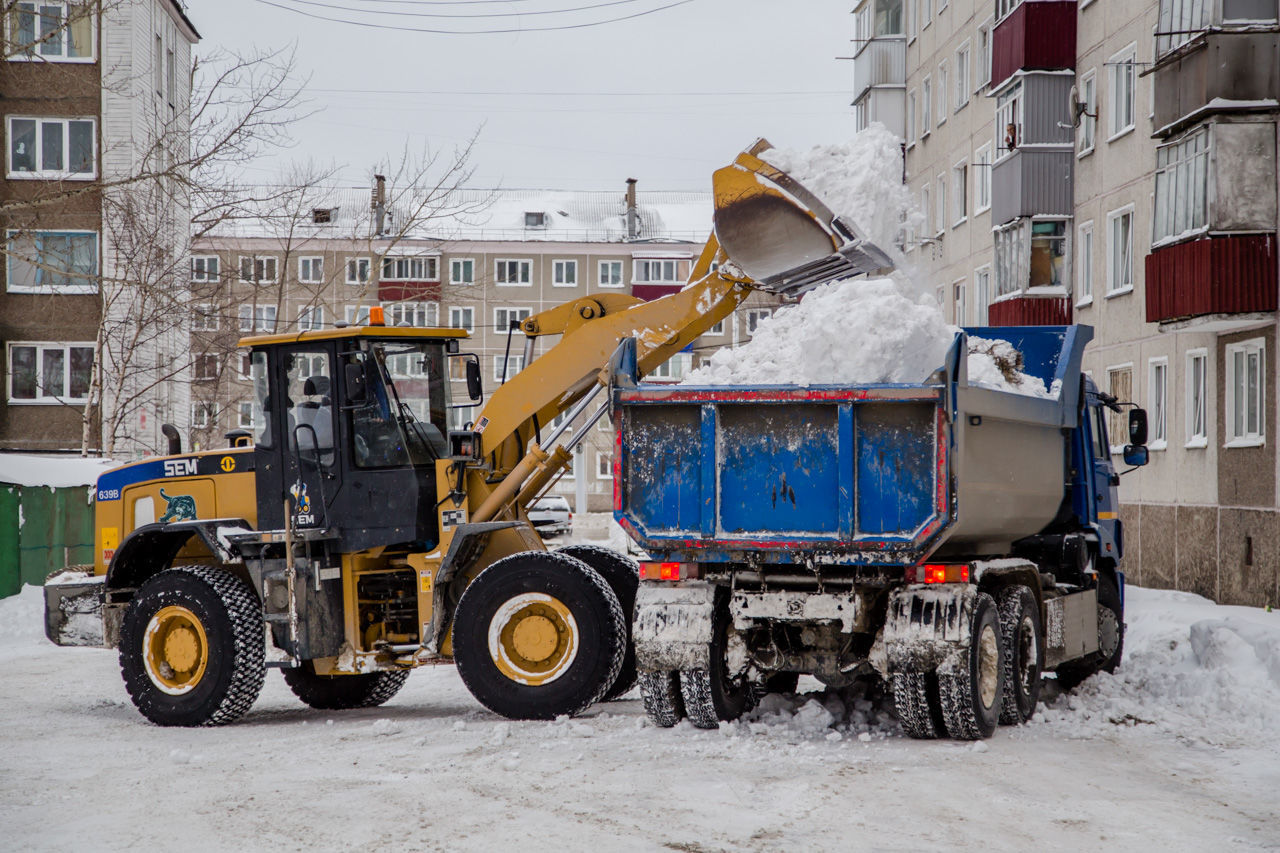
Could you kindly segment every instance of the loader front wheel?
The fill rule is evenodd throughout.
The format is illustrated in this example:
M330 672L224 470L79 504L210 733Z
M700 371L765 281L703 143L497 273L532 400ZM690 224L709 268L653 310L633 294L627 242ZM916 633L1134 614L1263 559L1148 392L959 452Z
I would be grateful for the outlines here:
M995 732L1002 706L1004 689L1004 651L1001 644L997 608L991 596L985 593L978 593L974 602L970 626L968 647L963 650L963 658L952 671L938 673L938 684L944 725L950 737L962 740L975 740L988 738Z
M594 545L584 544L560 548L559 552L580 559L599 573L609 585L617 598L623 613L626 626L626 649L621 670L616 680L605 695L602 701L610 701L618 698L630 690L636 683L637 673L634 647L631 636L631 624L634 613L639 577L639 568L635 561L611 549Z
M685 715L679 673L672 671L642 671L638 676L644 708L648 719L656 726L663 728L674 727Z
M713 619L712 640L709 647L709 668L680 671L680 679L682 698L688 718L695 727L706 729L716 729L722 721L727 722L735 720L754 707L758 699L757 685L741 671L746 663L746 647L738 647L741 642L730 630L730 619L726 602L718 599Z
M163 726L210 726L230 723L245 713L257 699L265 677L263 622L258 598L249 583L216 567L195 565L170 568L151 577L138 590L128 608L121 627L120 664L126 687L136 707L148 720Z
M283 678L293 693L303 702L312 708L324 710L339 710L378 707L396 695L408 678L410 670L387 671L355 675L317 675L312 661L304 661L299 667L282 670Z
M453 631L454 657L462 679L477 700L496 713L511 719L552 719L561 715L575 715L601 699L617 680L626 650L627 624L614 593L605 580L585 562L563 553L532 551L508 556L485 569L467 586L456 609Z

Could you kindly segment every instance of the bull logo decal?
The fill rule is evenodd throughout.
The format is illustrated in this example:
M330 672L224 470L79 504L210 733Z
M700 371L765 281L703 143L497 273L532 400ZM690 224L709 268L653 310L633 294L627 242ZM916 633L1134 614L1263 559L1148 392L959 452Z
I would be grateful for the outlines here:
M197 518L197 512L195 498L189 495L168 496L162 487L159 494L167 503L166 511L158 521L164 523L176 521L193 520Z
M311 510L310 500L307 494L307 485L299 481L291 487L290 492L295 499L297 512L304 515L310 514Z

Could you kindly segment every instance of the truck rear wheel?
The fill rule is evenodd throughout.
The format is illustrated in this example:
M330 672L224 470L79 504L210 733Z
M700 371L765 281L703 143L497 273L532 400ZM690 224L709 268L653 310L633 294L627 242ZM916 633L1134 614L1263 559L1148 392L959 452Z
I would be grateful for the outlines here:
M685 715L679 673L672 671L641 671L638 676L643 703L647 717L655 726L666 728L674 727Z
M127 690L139 711L148 719L162 726L211 726L229 723L243 715L255 702L265 679L264 628L259 599L251 586L242 579L212 566L195 565L170 568L155 575L140 586L125 614L121 628L120 665Z
M1086 658L1061 664L1055 671L1058 684L1064 689L1072 689L1099 671L1114 672L1122 657L1124 628L1123 617L1123 608L1116 580L1100 570L1097 575L1098 627L1099 652Z
M938 673L938 686L944 724L949 736L955 739L972 740L987 738L993 734L998 723L1003 700L1004 682L1003 653L996 605L991 596L985 593L978 593L974 600L968 647L964 651L964 660L955 671Z
M895 706L904 732L910 737L916 739L932 739L940 737L944 731L939 698L937 680L933 673L915 672L897 672L892 675L892 689Z
M615 595L600 574L576 557L556 552L530 551L509 556L484 569L466 588L454 614L453 652L460 676L475 698L492 711L510 719L546 719L577 714L601 699L617 679L626 650L626 622Z
M388 671L354 675L317 675L312 661L304 661L299 667L282 670L283 678L293 693L303 702L313 708L325 710L339 710L374 707L382 705L396 695L407 680L411 670Z
M697 728L714 729L719 727L719 722L735 720L755 706L758 697L756 685L743 673L732 671L731 658L736 659L729 630L729 614L725 601L718 600L715 607L712 636L708 652L710 668L680 671L681 692L687 717ZM745 648L742 661L745 665Z
M635 651L631 635L631 623L634 616L635 603L639 580L639 569L637 564L626 556L611 549L595 545L583 544L560 548L559 552L575 557L595 569L607 582L617 598L623 613L626 627L626 650L619 675L601 701L610 701L623 695L635 685L637 678Z
M999 619L1004 654L1004 692L1000 717L1000 724L1015 725L1025 722L1034 714L1040 691L1044 657L1040 610L1032 590L1023 584L1004 588L1000 596Z

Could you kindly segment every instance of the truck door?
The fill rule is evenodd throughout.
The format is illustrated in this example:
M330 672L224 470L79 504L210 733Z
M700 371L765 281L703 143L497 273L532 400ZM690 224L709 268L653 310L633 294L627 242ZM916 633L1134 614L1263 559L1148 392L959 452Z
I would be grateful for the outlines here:
M1119 478L1112 460L1106 421L1106 410L1096 394L1089 392L1086 397L1086 420L1088 429L1091 462L1092 486L1090 492L1091 513L1098 526L1100 552L1118 560L1121 534L1118 516L1118 492Z

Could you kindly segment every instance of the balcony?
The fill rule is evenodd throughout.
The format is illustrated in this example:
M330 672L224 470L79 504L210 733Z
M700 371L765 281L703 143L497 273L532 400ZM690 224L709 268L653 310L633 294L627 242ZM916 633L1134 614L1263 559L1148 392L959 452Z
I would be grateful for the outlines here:
M1278 292L1276 234L1214 236L1155 249L1145 258L1146 296L1146 320L1153 323L1176 324L1178 328L1193 326L1200 331L1227 331L1257 323L1259 315L1277 311Z
M644 301L651 301L671 294L680 292L683 288L684 284L632 284L631 289L631 295Z
M1018 70L1069 70L1075 68L1077 15L1075 0L1025 0L996 25L993 35L991 88L997 88Z
M992 166L992 201L991 222L998 225L1023 217L1039 215L1052 216L1073 216L1073 173L1075 158L1072 149L1029 147L1015 149Z
M1155 110L1154 124L1159 135L1166 136L1213 113L1267 110L1275 111L1280 94L1280 32L1218 32L1203 33L1160 58L1154 70Z
M988 325L993 326L1019 326L1070 325L1072 316L1072 307L1070 298L1062 295L1040 296L1022 294L1002 299L988 305Z
M873 87L887 86L905 88L906 74L906 36L885 36L870 39L864 43L854 59L854 102L862 99L866 92Z

